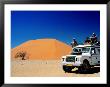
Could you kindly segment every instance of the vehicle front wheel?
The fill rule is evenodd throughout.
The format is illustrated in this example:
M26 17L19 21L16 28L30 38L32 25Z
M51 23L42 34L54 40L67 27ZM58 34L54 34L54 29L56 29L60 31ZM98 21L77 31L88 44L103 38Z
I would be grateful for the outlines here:
M67 66L63 66L63 70L66 72L71 72L72 68L72 67Z
M79 68L79 72L84 72L85 73L89 72L90 68L90 65L88 61L86 61L88 60L84 61L81 67Z

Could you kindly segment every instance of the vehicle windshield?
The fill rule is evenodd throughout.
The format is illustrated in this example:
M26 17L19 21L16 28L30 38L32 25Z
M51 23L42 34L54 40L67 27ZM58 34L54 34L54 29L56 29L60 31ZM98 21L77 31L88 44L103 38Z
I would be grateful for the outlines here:
M73 51L74 52L78 52L78 48L74 48Z
M82 53L88 53L90 50L90 48L86 47L85 46L82 50Z
M76 47L78 48L74 48L72 53L70 54L74 55L77 55L82 53L82 48L80 47Z

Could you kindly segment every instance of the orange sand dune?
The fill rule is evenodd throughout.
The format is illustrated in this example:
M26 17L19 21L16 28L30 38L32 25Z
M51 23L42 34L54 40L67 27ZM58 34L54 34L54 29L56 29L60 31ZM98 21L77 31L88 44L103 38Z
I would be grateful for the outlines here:
M55 39L39 39L37 40L31 40L24 43L20 45L15 48L14 47L11 51L12 57L13 59L17 53L17 52L24 51L28 54L30 60L37 60L35 59L41 60L56 59L54 60L62 58L61 57L61 56L69 54L72 50L72 48L68 45Z

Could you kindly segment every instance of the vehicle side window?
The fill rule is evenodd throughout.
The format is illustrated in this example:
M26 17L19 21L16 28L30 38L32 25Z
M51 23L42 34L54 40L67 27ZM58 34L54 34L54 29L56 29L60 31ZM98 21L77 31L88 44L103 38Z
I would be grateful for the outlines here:
M91 48L91 54L96 54L95 48Z

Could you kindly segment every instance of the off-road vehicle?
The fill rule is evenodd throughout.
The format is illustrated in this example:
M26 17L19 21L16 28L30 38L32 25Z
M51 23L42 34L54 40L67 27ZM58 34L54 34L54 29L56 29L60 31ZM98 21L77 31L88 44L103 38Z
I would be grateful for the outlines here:
M69 72L76 67L76 69L77 67L79 71L86 71L90 69L92 67L96 66L100 66L100 46L92 45L79 45L75 47L74 46L72 53L69 55L63 56L62 59L62 63L63 69L65 72Z

